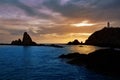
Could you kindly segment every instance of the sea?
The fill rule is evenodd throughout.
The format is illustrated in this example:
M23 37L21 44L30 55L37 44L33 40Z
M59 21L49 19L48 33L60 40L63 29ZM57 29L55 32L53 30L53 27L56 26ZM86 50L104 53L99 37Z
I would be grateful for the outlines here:
M84 66L78 66L69 64L68 65L64 59L57 58L61 55L64 54L66 54L76 52L78 52L82 54L88 54L96 50L98 50L102 48L100 47L84 45L71 46L63 45L61 45L65 47L61 48L46 46L15 46L1 45L0 48L0 80L120 80L120 77L115 77L106 75L96 72L93 71L88 69Z

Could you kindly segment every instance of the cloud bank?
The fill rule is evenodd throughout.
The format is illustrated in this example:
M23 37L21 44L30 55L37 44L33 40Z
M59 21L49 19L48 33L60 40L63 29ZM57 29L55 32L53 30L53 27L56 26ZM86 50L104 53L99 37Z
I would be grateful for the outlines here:
M46 43L53 42L57 43L61 42L67 42L68 40L72 40L78 38L79 40L83 40L83 41L88 38L89 34L90 34L99 29L100 29L105 26L106 22L108 21L112 22L113 27L114 26L118 26L120 25L119 20L120 16L119 12L120 14L120 1L118 0L0 0L0 43L7 43L16 38L21 37L22 33L26 31L30 33L32 35L33 39L39 43ZM86 20L87 20L91 23L95 23L96 25L88 27L85 26L81 27L76 27L69 25L75 23L80 23ZM5 37L8 36L7 38Z

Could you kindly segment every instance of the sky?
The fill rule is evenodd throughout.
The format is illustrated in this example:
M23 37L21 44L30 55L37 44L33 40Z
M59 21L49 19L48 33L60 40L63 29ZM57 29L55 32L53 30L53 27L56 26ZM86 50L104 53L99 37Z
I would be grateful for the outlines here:
M69 41L73 41L74 39L78 39L79 41L83 41L83 42L94 32L101 29L106 26L107 21L111 22L111 25L117 27L120 25L120 0L0 0L0 43L9 43L13 40L20 38L22 39L22 36L24 32L28 32L31 36L33 40L34 41L38 43L65 43Z

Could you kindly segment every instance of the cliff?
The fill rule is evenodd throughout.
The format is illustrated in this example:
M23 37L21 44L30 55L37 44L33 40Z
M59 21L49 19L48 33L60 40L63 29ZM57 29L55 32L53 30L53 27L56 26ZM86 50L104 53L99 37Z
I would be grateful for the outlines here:
M90 45L104 46L119 46L120 48L120 28L114 28L110 27L108 28L106 27L102 29L93 33L86 41L85 44Z

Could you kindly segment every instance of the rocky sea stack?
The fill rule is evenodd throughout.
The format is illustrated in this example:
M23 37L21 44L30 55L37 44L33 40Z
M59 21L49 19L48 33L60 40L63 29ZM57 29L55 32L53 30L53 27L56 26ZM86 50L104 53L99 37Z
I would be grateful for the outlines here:
M36 43L32 41L32 39L27 32L24 32L22 42L21 39L16 40L11 42L12 45L36 45Z
M95 32L86 40L85 44L90 45L103 46L117 47L120 47L120 28L106 27L101 30Z
M79 42L76 38L74 41L66 43L68 44L66 45L78 45L83 44L83 42Z

